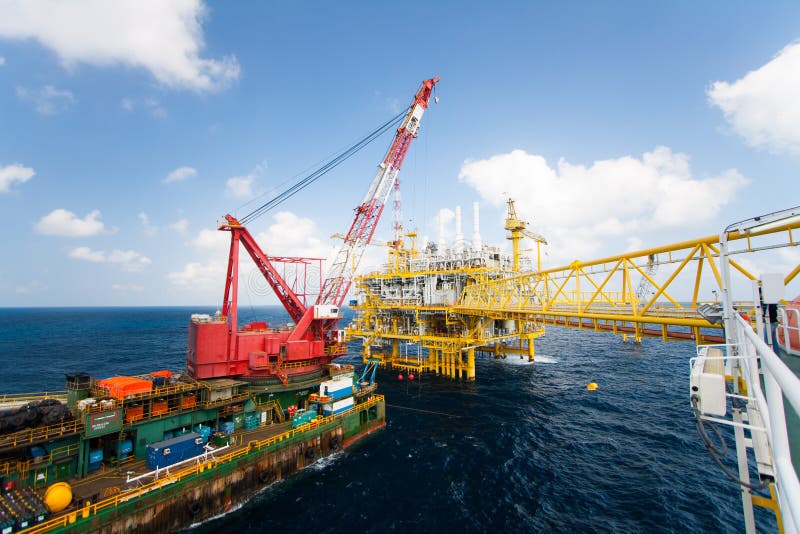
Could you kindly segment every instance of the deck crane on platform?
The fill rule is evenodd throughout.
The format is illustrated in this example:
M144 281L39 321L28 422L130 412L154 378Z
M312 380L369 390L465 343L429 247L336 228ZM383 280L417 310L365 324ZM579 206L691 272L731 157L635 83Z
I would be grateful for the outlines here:
M543 236L527 230L528 223L520 219L517 215L515 207L515 201L510 198L507 201L507 215L504 228L510 232L510 235L506 238L512 241L513 251L513 272L520 272L520 262L519 264L520 255L519 242L524 237L528 237L537 243L537 271L541 271L541 244L547 245L547 242Z
M335 357L347 353L343 332L336 331L340 310L364 251L373 236L387 200L412 141L417 135L422 117L439 77L424 80L406 113L397 116L276 197L239 220L228 213L218 230L230 232L231 240L222 309L216 316L196 316L190 323L187 367L194 378L215 378L234 377L256 381L260 385L287 385L310 378ZM244 225L257 216L294 194L386 131L402 118L396 134L364 198L355 210L355 217L324 281L314 304L308 305L305 273L289 282L275 265L283 263L301 267L300 272L307 273L306 267L320 259L267 256ZM265 322L255 322L238 327L239 245L244 247L296 325L290 329L269 329Z

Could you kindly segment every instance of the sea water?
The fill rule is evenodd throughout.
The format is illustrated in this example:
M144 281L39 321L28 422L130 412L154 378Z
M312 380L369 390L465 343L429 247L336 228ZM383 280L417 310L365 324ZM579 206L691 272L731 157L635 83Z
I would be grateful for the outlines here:
M470 383L427 375L399 381L396 372L379 371L379 389L387 401L387 427L318 465L262 492L240 509L192 529L197 532L316 532L449 531L470 532L743 532L739 488L718 469L697 436L688 399L689 360L695 352L693 343L646 340L639 345L610 334L548 327L547 334L535 342L539 361L531 364L510 355L508 360L477 358L477 380ZM184 367L189 315L215 312L213 307L185 308L76 308L0 309L0 354L5 392L64 390L64 373L85 370L98 378ZM263 320L276 325L289 321L278 307L240 310L240 320ZM756 509L759 531L777 531L772 514ZM362 366L355 352L336 361ZM600 385L597 391L585 390L590 381Z

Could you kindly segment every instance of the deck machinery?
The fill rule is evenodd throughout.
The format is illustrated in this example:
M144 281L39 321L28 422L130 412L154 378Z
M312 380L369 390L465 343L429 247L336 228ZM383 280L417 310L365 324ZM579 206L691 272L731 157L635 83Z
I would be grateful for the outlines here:
M456 209L456 240L449 248L441 238L437 244L431 243L419 250L416 243L417 233L405 234L411 243L408 249L402 239L389 244L389 261L382 269L357 278L358 298L350 303L357 311L357 317L347 330L349 336L363 339L363 361L377 360L382 366L419 373L431 372L458 379L475 380L475 353L485 352L501 359L513 354L532 361L534 357L534 339L544 334L544 326L532 318L512 314L499 307L482 314L459 312L460 302L465 289L473 285L502 280L517 275L520 270L531 271L531 262L520 254L519 243L523 236L533 238L540 246L544 239L526 230L526 223L517 217L513 200L509 200L506 224L514 252L510 256L496 247L481 244L478 228L478 205L473 203L474 235L472 242L466 242L461 235L460 209Z

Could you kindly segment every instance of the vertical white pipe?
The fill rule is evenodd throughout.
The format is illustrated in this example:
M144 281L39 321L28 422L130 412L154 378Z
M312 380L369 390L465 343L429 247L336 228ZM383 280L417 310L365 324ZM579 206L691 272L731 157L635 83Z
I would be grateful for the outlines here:
M482 247L482 243L480 234L479 213L479 202L473 202L473 247L476 251L480 251Z
M455 218L456 230L454 246L455 250L460 252L463 248L463 243L464 239L462 231L461 220L461 207L457 206L455 209Z
M440 209L439 216L438 239L438 249L440 254L443 253L446 245L445 240L444 234L445 230L444 223L444 217L442 216L442 212Z

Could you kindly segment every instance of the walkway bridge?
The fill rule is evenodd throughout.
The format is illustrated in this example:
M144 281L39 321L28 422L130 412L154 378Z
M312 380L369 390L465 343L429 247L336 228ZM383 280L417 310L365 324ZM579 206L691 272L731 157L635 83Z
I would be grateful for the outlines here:
M568 265L491 280L467 286L453 312L458 314L484 316L501 311L503 315L544 324L608 331L639 341L646 336L659 337L665 340L692 340L699 344L724 342L721 322L713 324L701 314L707 304L712 304L722 295L723 285L720 263L720 234L589 261L575 261ZM800 220L789 223L748 230L734 230L727 233L728 255L731 268L739 280L732 280L732 287L741 289L745 285L752 300L752 285L758 280L746 267L751 261L748 256L761 251L797 246L797 232ZM755 317L753 300L734 301L734 308L750 317ZM787 285L800 273L800 263L785 276L783 284ZM637 291L644 279L650 292L640 298ZM655 266L659 274L657 278L652 274Z

